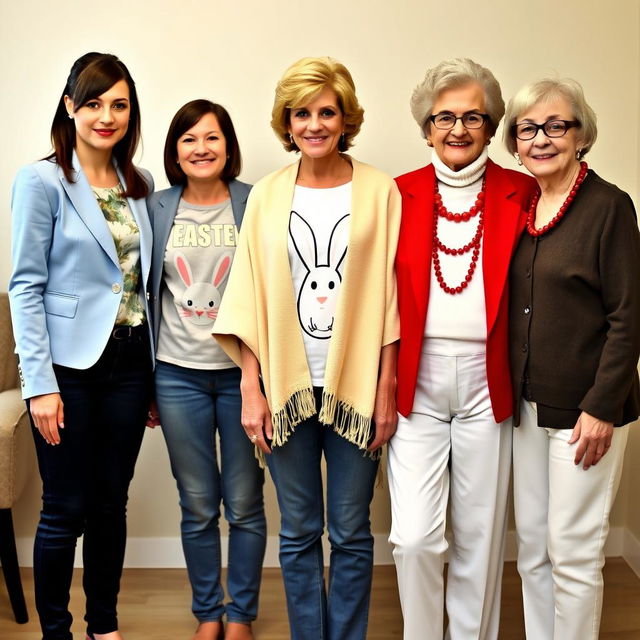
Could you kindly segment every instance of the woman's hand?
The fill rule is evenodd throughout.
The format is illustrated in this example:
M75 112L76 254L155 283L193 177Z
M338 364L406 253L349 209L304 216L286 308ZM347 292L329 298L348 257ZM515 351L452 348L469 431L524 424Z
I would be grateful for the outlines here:
M367 449L373 452L388 442L395 433L397 428L398 419L395 396L396 392L396 381L394 376L391 380L384 381L380 378L377 386L373 417L375 428L375 437Z
M52 393L32 397L29 401L30 412L36 427L47 443L54 445L60 444L61 441L59 429L64 429L64 420L63 403L59 393Z
M161 423L156 401L151 399L146 422L145 426L148 428L155 428L156 426L160 426Z
M241 422L246 434L250 441L266 454L270 454L271 450L265 439L272 441L273 431L271 413L267 401L261 390L259 376L260 368L258 359L246 344L240 342L242 369L242 376L240 386L242 401Z
M268 445L265 439L271 440L273 435L273 431L271 415L266 398L259 388L254 386L248 385L244 389L241 382L242 405L241 418L242 425L249 440L266 454L270 454L271 450Z
M377 385L373 417L375 428L374 438L368 448L369 451L374 451L387 443L396 432L398 419L396 407L396 374L398 342L383 346L380 356L379 376Z
M578 441L574 462L576 466L582 461L585 470L591 466L597 464L610 448L613 434L613 423L600 420L583 411L580 415L574 428L568 444L573 444Z

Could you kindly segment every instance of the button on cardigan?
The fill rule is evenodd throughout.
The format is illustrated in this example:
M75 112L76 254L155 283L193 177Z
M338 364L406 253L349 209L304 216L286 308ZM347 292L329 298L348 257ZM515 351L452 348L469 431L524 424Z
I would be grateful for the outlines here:
M536 238L523 234L511 264L510 275L510 355L514 393L514 425L519 424L519 412L522 395L538 403L539 426L572 429L581 411L621 426L637 418L640 410L640 396L637 367L640 350L640 238L633 203L628 195L590 170L565 216L551 231Z

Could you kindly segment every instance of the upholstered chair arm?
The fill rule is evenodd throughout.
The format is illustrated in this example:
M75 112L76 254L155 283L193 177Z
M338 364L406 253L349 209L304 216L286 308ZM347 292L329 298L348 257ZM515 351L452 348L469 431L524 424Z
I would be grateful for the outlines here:
M21 397L20 389L8 389L0 393L0 509L11 507L23 489L29 471L26 467L27 461L31 458L24 453L29 445L30 433L30 425L25 404ZM31 471L35 473L35 468Z

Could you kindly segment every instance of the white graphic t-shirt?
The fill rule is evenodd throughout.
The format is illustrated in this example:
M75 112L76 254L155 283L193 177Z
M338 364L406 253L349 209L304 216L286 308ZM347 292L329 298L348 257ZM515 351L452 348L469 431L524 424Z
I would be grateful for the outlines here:
M292 279L299 320L313 386L323 386L326 362L339 294L346 261L350 222L351 194L351 182L338 187L323 189L316 189L299 186L295 187L289 226L288 248Z
M162 320L159 333L157 356L158 360L195 369L225 369L235 366L211 335L225 288L237 242L237 233L230 200L214 205L193 205L181 199L167 243L164 258L163 286L161 296Z

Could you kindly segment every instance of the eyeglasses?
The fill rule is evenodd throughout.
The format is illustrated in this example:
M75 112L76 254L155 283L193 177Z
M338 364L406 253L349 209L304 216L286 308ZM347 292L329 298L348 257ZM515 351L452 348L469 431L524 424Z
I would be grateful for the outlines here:
M461 117L449 112L444 111L434 115L430 115L428 119L434 124L436 128L446 130L453 129L457 121L461 120L464 127L468 129L480 129L489 118L488 114L485 114L471 111L464 113Z
M554 138L563 137L571 127L581 127L580 122L575 120L570 121L554 119L541 124L529 122L517 123L512 127L512 131L518 139L525 141L534 139L540 129L547 137Z

